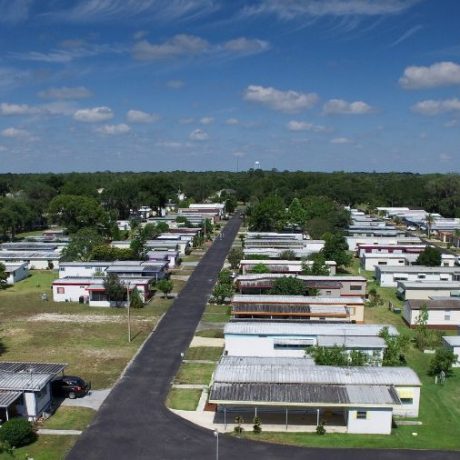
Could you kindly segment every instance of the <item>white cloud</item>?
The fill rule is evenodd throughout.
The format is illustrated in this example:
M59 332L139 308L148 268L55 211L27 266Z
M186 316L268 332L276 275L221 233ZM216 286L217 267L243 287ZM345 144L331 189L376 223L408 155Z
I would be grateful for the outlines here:
M436 115L443 113L453 112L460 111L460 99L456 98L444 100L427 100L421 101L412 106L412 111L419 114L431 116Z
M244 11L244 15L274 14L283 20L297 20L306 18L310 19L323 17L370 16L378 16L398 14L406 10L422 0L382 0L378 1L372 0L261 0L255 5L248 6Z
M8 138L22 138L22 139L26 138L30 138L31 136L30 132L24 129L23 129L11 127L2 130L1 133L2 136Z
M113 113L111 109L105 106L98 107L78 110L74 113L74 118L76 121L92 123L95 122L100 122L108 120L113 118Z
M200 123L204 125L209 125L213 123L214 122L214 118L212 117L203 117L200 119Z
M107 135L113 135L124 134L129 133L131 129L127 124L121 123L122 124L112 125L104 125L95 129L96 132Z
M407 67L404 71L404 75L398 80L401 86L406 89L415 89L428 88L453 85L460 85L460 65L453 62L437 62L428 67L424 66L413 66Z
M330 143L335 144L352 144L353 142L353 140L349 138L345 137L337 137L339 138L335 138L331 139Z
M138 60L157 60L166 59L183 56L191 56L203 53L210 47L209 43L205 40L196 36L183 34L179 34L168 40L160 44L152 44L146 40L143 40L135 44L133 48L133 57Z
M370 105L362 101L348 102L342 99L331 99L324 104L323 109L323 113L328 114L345 114L358 115L372 113L374 110Z
M197 130L192 131L189 136L189 139L195 141L204 141L208 139L209 137L207 133L204 130L200 129L195 129Z
M290 131L304 131L321 132L325 132L330 131L330 129L324 126L302 121L301 121L292 120L288 122L287 127Z
M172 89L180 89L184 87L185 86L185 82L181 80L170 80L166 83L167 87L168 87Z
M39 92L38 96L45 99L60 99L58 100L67 99L73 100L76 99L82 99L87 98L92 96L92 93L86 88L82 86L78 87L71 87L51 88Z
M159 116L156 114L147 113L142 111L136 110L129 110L127 113L126 117L129 122L134 123L150 123L158 120Z
M291 90L285 91L278 90L272 87L264 87L256 85L249 85L245 91L244 95L244 99L248 101L258 103L266 106L272 109L289 113L293 113L308 109L314 106L319 98L315 93L303 93Z
M28 104L18 104L0 103L0 115L6 116L25 115L35 115L41 113L42 111L40 108L27 105Z
M241 37L226 42L223 46L224 49L230 52L244 54L256 54L268 50L270 47L269 42L257 39L249 39L245 37Z
M240 121L238 119L234 118L230 118L225 121L226 124L231 126L238 125L239 125Z

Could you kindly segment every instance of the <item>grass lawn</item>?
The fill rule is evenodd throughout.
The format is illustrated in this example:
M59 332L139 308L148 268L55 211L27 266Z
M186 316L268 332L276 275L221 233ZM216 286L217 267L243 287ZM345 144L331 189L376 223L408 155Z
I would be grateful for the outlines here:
M0 316L2 323L2 344L5 350L0 357L5 361L42 361L67 363L66 373L80 375L86 380L90 380L94 389L109 387L114 383L127 363L153 328L161 316L171 304L173 300L155 299L142 309L131 309L133 341L127 344L127 318L125 309L105 308L96 308L74 303L52 303L51 282L57 274L49 271L33 271L31 277L0 293ZM41 293L47 293L49 301L41 301Z
M63 460L67 455L77 440L78 436L61 436L41 435L36 442L28 446L15 449L13 457L6 453L0 454L0 460L23 459L33 458L35 460Z
M202 321L207 322L211 322L209 323L215 322L219 323L228 322L230 318L230 307L227 305L207 305L205 309L204 313L202 317Z
M195 334L195 335L200 337L217 338L224 338L224 334L222 329L207 329L199 331L198 330Z
M183 255L182 262L196 262L200 261L203 256L204 255L197 254L193 254L192 252L192 254L184 256Z
M167 407L172 409L193 411L196 410L199 401L201 396L202 392L201 390L193 389L184 389L172 388L168 396L166 403Z
M52 429L75 430L83 430L90 424L96 413L96 411L92 409L83 407L70 407L62 406L57 409L57 411L49 418L42 423L41 428Z
M177 384L199 384L208 385L210 381L215 368L215 364L184 363L183 362L176 376L174 383Z
M223 351L223 347L192 347L187 350L185 357L186 360L203 360L218 361L222 355Z

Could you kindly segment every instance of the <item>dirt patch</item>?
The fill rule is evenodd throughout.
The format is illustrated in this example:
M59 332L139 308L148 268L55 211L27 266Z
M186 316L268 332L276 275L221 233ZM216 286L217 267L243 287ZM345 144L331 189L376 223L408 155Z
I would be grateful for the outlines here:
M78 315L68 314L46 313L41 313L28 318L28 321L62 322L69 323L112 323L126 321L126 315ZM144 319L136 319L136 321L150 321L146 318Z

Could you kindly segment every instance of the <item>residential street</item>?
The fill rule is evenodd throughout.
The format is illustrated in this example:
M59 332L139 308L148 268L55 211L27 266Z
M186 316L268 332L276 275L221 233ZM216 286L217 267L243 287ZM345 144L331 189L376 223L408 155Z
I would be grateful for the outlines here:
M235 215L225 229L225 239L217 238L189 279L187 284L123 377L106 399L92 424L80 438L68 457L70 460L111 459L164 459L168 460L193 459L205 460L216 459L216 439L212 432L194 425L176 416L166 408L164 402L181 360L180 354L186 350L191 340L219 271L240 225L240 217ZM414 459L421 460L458 459L458 452L446 453L422 451L327 449L306 449L246 441L229 436L219 435L219 459L253 459L274 460L319 459L323 460L342 459L365 460Z

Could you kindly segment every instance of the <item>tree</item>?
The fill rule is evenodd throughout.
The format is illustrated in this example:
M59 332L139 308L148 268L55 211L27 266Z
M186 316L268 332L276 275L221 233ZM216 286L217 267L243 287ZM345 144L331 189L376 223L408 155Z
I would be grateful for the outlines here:
M280 260L296 260L297 257L296 256L295 252L292 250L285 250L281 252L279 256Z
M162 232L158 227L159 226L151 223L147 223L142 229L139 229L139 233L141 233L143 239L145 240L149 240L157 238Z
M37 436L33 428L33 426L30 422L23 418L14 418L2 424L0 432L0 440L2 444L6 444L13 448L24 446L30 444L36 440Z
M303 231L305 227L306 219L306 212L303 208L299 199L298 198L294 198L291 203L288 209L288 214L287 218L288 222L292 227L297 228Z
M62 260L67 261L87 261L91 260L93 252L96 247L100 247L105 244L104 239L95 228L83 228L78 230L75 234L71 235L69 244L62 250Z
M274 295L305 295L306 289L303 281L297 278L290 276L286 277L281 277L276 279L273 283L272 287L269 291L269 294Z
M283 229L285 225L287 216L285 209L285 205L283 201L279 196L271 195L262 200L261 202L253 206L249 210L249 225L251 230L258 231L278 231Z
M3 289L5 289L7 287L7 283L8 275L6 272L6 268L4 264L2 263L0 263L0 290Z
M136 286L131 292L130 299L130 307L133 308L143 308L144 305L138 290Z
M236 198L233 195L225 200L225 212L229 214L231 214L235 211L237 204Z
M100 206L96 199L90 197L77 195L59 195L51 200L48 208L48 212L52 220L57 223L66 227L71 234L82 228L89 227L97 228L102 233L106 233L109 226L109 215Z
M379 333L379 337L383 338L387 346L384 352L382 364L384 366L399 366L405 362L404 353L408 350L410 342L410 337L406 334L401 334L397 336L390 335L388 327L384 327Z
M244 255L243 250L240 248L232 248L229 252L227 256L227 258L229 262L232 269L237 269L239 266L241 260L243 259Z
M271 272L270 271L267 265L262 263L255 264L251 271L251 273L259 274L263 274Z
M381 306L385 303L383 299L378 292L376 288L371 288L368 293L368 306L371 307L376 307Z
M444 347L437 349L430 363L428 374L431 375L438 375L443 371L446 377L452 374L452 368L453 364L457 361L458 355L454 354L452 350Z
M430 213L425 216L425 221L427 228L427 234L429 240L431 238L431 234L432 226L434 222L434 216Z
M430 246L426 246L423 252L420 253L416 261L416 265L432 266L432 267L441 265L441 261L442 257L441 251L436 247Z
M348 357L346 351L344 347L335 346L331 347L314 346L309 348L305 351L314 359L316 365L339 366L343 367L349 365Z
M103 282L105 292L108 300L111 301L116 302L117 306L121 302L125 300L127 294L125 285L121 282L117 274L109 273L104 279L104 284Z
M336 233L326 233L323 237L325 241L324 247L320 251L325 260L332 260L336 262L338 266L348 266L351 262L351 256L348 250L348 245L345 238L342 234Z
M222 284L230 285L230 287L233 283L233 278L232 273L231 271L227 269L224 269L220 271L218 275L218 282Z
M232 285L219 283L214 287L212 294L212 296L216 303L220 305L224 304L227 298L231 298L233 294L233 290Z
M302 274L304 275L319 276L324 275L326 276L330 274L329 268L326 265L324 257L321 253L317 253L312 255L308 261L303 260L302 265Z
M173 287L173 282L164 278L156 283L156 288L163 293L164 298L167 298L168 294L172 291Z

